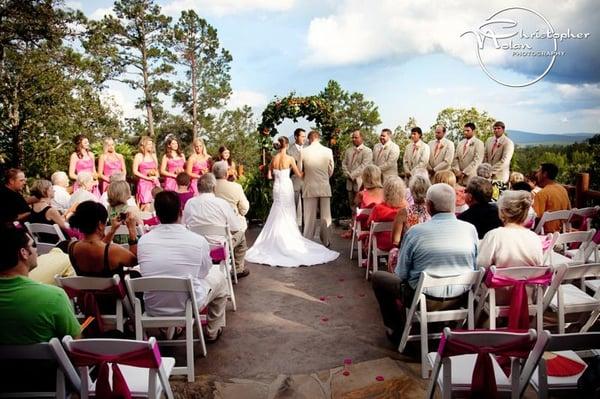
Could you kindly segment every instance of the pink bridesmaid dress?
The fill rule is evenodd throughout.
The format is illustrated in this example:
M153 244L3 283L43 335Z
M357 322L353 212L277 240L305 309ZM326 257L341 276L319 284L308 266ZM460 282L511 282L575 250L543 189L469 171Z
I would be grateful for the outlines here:
M90 158L84 159L82 158L77 160L75 167L76 174L78 174L85 171L89 172L93 174L94 172L94 160ZM100 200L100 194L97 183L93 188L92 193ZM77 181L74 182L73 189L74 193L79 187Z
M209 169L210 171L210 159L207 159L204 161L195 162L192 167L192 173L200 175L203 175L202 170L205 169ZM194 196L198 195L198 190L197 185L198 179L194 178L192 178L190 182L190 186L191 190L192 191Z
M110 161L105 159L104 166L104 171L99 171L104 175L109 178L114 174L123 170L124 170L124 166L121 161L122 160L118 159ZM109 182L101 181L100 192L102 193L108 189Z
M136 192L136 200L140 205L143 204L152 203L153 200L151 192L154 187L159 186L158 180L154 180L150 181L140 178L138 180ZM140 163L138 167L138 172L142 174L147 176L149 171L153 170L157 171L157 163L153 160L151 161L145 161Z
M184 165L185 161L182 157L178 159L168 159L167 164L167 171L170 173L176 173L175 171L178 169L184 169ZM175 178L169 177L165 177L163 187L165 190L176 191L177 189L177 183Z

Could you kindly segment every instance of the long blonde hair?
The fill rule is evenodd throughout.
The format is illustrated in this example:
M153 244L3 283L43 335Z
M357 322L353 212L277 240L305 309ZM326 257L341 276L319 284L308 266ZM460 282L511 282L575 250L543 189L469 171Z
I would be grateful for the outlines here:
M140 140L139 145L139 149L140 153L144 154L144 156L146 152L145 151L146 144L149 142L153 142L153 140L151 137L147 136L143 136ZM153 145L150 153L153 154L155 153L155 146Z
M206 146L204 142L201 138L198 137L194 139L192 143L192 148L193 154L199 155L196 152L195 147L198 143L201 146L202 150L200 155L204 156L205 158L210 156L207 152Z

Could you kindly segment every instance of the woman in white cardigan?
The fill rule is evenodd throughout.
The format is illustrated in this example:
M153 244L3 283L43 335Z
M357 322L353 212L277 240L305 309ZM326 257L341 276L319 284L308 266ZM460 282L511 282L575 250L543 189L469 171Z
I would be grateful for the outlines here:
M530 230L522 226L526 220L532 201L531 193L524 191L514 191L510 190L504 192L499 199L498 204L499 217L504 226L489 231L480 242L477 260L478 267L488 267L493 265L499 268L526 266L543 266L543 258L542 245L540 237Z

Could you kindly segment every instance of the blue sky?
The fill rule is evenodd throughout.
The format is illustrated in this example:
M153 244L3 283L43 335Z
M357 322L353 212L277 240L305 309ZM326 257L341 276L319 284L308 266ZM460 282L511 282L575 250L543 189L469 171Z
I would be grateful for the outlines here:
M446 107L476 107L505 122L508 128L543 133L600 132L600 27L600 8L591 0L573 0L559 4L538 0L525 2L453 0L444 1L374 0L369 3L357 0L159 0L164 12L176 19L181 10L192 8L217 28L222 45L232 53L234 59L231 72L234 93L228 106L251 105L258 119L264 106L275 96L285 96L292 90L301 95L315 94L323 88L329 79L336 79L346 90L362 92L379 106L383 127L395 128L414 116L422 127L427 128L433 123L438 112ZM461 33L481 25L485 19L509 6L525 6L544 16L557 33L567 31L589 33L587 39L559 41L558 46L565 54L558 57L549 73L536 84L520 88L502 86L486 75L477 61L474 37L461 37ZM494 76L515 83L524 82L540 74L548 63L549 57L516 57L508 52L493 49L489 40L482 59ZM133 106L138 94L117 83L111 83L106 91L123 110L125 116L138 115ZM112 0L67 1L69 7L82 9L88 17L98 18L110 11ZM527 10L507 10L497 16L518 21L522 29L545 28L544 22ZM520 41L544 50L551 42L542 40Z

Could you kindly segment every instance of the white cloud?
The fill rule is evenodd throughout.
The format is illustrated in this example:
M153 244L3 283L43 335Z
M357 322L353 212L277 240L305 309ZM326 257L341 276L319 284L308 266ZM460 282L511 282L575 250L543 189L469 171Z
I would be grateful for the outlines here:
M135 107L135 99L131 97L135 94L128 89L124 91L117 88L105 88L101 94L101 100L104 105L109 107L114 112L122 115L123 118L136 118L143 115L143 111Z
M560 118L561 123L568 123L569 121L568 117L564 116Z
M556 84L556 90L566 99L571 100L575 100L585 98L596 98L600 99L600 84L586 84L575 85L577 84Z
M69 8L75 10L81 10L83 7L82 3L79 1L67 1L63 4L65 8Z
M480 26L493 13L506 8L506 2L502 0L493 0L482 2L475 0L424 1L410 0L405 1L391 0L384 0L373 2L365 2L361 0L343 0L339 4L335 12L328 16L314 18L310 23L307 34L307 43L309 51L308 64L329 66L367 63L383 59L408 58L422 54L445 53L472 65L477 64L475 37L470 34L460 37L463 33ZM586 13L592 0L575 0L551 6L545 0L533 0L528 2L526 6L540 12L561 32L569 28L579 31L582 27L582 21L589 19ZM510 51L484 51L485 63L494 65L513 64L521 59L512 57Z
M95 20L99 20L108 15L116 16L112 8L99 8L95 10L94 10L90 16L90 18Z
M267 104L267 97L263 93L255 91L247 90L234 90L232 95L227 105L227 109L233 109L247 105L253 108L261 107Z
M207 13L220 16L225 15L241 13L251 11L264 11L271 12L286 11L292 8L295 4L295 0L173 0L163 5L162 9L165 14L177 16L184 10L192 9L202 14Z

